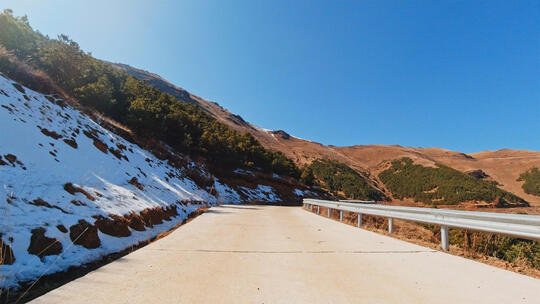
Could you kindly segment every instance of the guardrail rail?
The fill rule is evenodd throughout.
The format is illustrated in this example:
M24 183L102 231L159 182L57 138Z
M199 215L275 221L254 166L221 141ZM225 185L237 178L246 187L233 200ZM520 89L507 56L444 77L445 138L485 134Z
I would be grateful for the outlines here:
M362 221L362 214L380 216L388 218L388 231L392 234L393 226L393 219L398 219L431 224L441 225L441 248L446 251L449 249L449 241L448 234L449 228L456 228L502 234L531 240L540 241L540 216L530 215L484 212L441 209L397 206L367 204L346 202L342 201L331 201L312 199L303 199L303 207L312 211L314 207L317 207L317 214L320 214L320 207L324 207L328 208L328 218L332 209L340 210L340 221L343 221L343 211L358 213L358 227L361 227Z

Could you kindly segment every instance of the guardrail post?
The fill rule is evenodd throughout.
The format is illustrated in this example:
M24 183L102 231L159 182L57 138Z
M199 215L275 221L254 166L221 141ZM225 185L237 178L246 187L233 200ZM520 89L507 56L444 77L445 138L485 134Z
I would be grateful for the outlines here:
M361 227L362 223L362 214L360 213L358 213L358 227Z
M326 209L328 210L327 214L328 218L330 218L331 212L331 208Z
M344 211L340 210L340 221L343 221L343 212Z
M389 218L388 221L388 232L391 233L393 232L393 218Z
M317 206L317 213L319 216L320 212L320 206Z
M449 227L444 225L442 225L441 228L441 246L444 251L448 251L449 249Z

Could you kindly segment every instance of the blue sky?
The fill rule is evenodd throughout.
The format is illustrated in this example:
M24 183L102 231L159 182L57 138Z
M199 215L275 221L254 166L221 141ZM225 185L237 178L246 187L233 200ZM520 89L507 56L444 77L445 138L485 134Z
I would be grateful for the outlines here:
M534 1L191 1L106 1L102 0L82 1L2 0L2 8L12 8L15 15L28 15L31 26L52 37L64 32L97 58L128 64L154 72L197 95L216 102L254 124L270 129L283 129L296 136L332 145L387 144L420 147L436 146L466 152L506 148L540 150L540 1Z

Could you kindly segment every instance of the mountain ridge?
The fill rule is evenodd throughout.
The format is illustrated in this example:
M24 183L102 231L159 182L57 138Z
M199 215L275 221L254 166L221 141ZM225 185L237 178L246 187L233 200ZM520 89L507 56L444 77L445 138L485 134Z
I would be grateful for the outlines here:
M181 95L189 94L190 99L184 101L195 103L219 121L239 132L249 132L266 148L280 151L301 166L311 163L315 160L327 158L341 162L360 172L371 172L371 177L376 184L381 184L377 177L386 163L392 160L404 157L410 157L416 163L426 166L435 166L437 162L465 173L470 171L481 170L499 183L501 188L524 198L534 206L540 206L540 197L526 194L517 180L520 174L534 167L540 167L540 152L520 149L511 149L505 148L493 151L489 150L471 153L464 153L438 147L410 147L399 145L379 145L381 144L342 146L326 145L316 142L295 137L282 130L268 130L255 125L230 112L216 103L194 95L182 88L173 84L156 74L137 69L128 65L111 63L115 67L137 78L157 87L168 87L172 95L182 100ZM174 88L181 89L175 93Z

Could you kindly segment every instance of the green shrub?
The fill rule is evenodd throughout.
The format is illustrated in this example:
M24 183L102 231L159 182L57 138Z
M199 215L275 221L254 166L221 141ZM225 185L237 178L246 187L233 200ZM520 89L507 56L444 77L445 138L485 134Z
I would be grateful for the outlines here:
M311 171L315 178L322 182L321 186L331 191L334 195L338 195L341 191L348 199L376 200L375 201L387 200L386 196L367 182L365 177L343 163L327 159L319 159L312 162L312 164L304 168L302 175L309 175L309 173L304 173L308 170Z
M525 192L526 193L538 196L540 196L540 171L539 169L535 167L521 174L517 181L522 181L524 182L522 186Z
M455 230L451 229L449 237L450 243L477 253L498 258L507 261L532 267L536 269L540 269L540 244L536 241L521 239L507 236L478 232L469 232L461 230Z
M480 180L461 172L446 166L439 164L435 167L425 167L421 165L414 164L411 158L403 158L401 159L392 161L391 167L378 174L380 179L396 199L401 199L410 198L428 204L457 204L463 202L473 201L477 202L481 201L498 203L505 202L525 206L529 204L527 202L513 194L498 188L495 183Z

